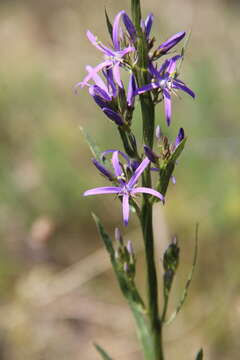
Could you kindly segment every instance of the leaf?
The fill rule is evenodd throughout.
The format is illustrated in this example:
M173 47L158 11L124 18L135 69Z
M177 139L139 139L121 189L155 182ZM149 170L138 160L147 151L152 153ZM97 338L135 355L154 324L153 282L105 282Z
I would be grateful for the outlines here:
M103 360L113 360L105 351L104 349L97 344L94 344L95 347L98 352L101 356Z
M198 229L199 227L197 223L195 233L195 245L193 261L192 267L187 280L181 297L178 305L175 311L170 317L169 320L164 324L168 325L174 320L184 304L188 294L188 292L193 276L196 265L198 252ZM202 358L200 358L195 359L198 360Z
M120 287L123 294L128 301L130 307L135 319L137 326L137 330L139 339L140 339L145 356L146 359L151 360L155 360L154 353L154 346L149 325L148 321L146 317L146 312L144 304L138 291L133 280L129 278L125 272L119 266L116 260L113 245L111 239L105 230L98 217L93 213L92 214L95 222L99 233L109 254L112 265Z
M80 129L85 139L85 140L89 146L90 149L93 155L97 160L102 162L101 159L101 151L100 149L90 135L80 126Z
M196 360L203 360L203 349L200 349L197 355Z
M105 9L105 14L106 22L109 34L112 40L113 27L108 15L106 8Z

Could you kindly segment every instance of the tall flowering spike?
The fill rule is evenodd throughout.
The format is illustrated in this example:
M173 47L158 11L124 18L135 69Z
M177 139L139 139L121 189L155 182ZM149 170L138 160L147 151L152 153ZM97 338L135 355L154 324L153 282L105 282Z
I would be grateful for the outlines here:
M123 221L125 226L127 226L129 221L130 206L129 203L130 198L134 198L138 193L143 193L151 195L159 199L164 202L164 198L162 194L155 190L147 187L136 187L138 180L150 162L149 158L145 158L139 165L133 174L128 182L122 177L122 169L118 157L118 151L114 151L112 158L112 162L115 176L120 186L110 187L101 187L88 190L84 192L84 196L96 195L105 194L116 194L122 198L122 205Z
M162 55L165 54L182 40L185 36L186 32L184 30L183 32L179 32L174 35L164 42L157 48L158 52Z
M152 91L156 89L159 89L164 101L165 114L167 125L169 126L171 122L172 109L171 108L171 93L174 92L174 89L181 90L185 92L194 98L195 98L194 92L190 89L180 80L175 78L175 74L177 62L182 56L177 55L169 59L167 59L159 69L158 69L151 64L149 69L151 74L153 78L150 83L136 90L136 94L142 94L148 91Z

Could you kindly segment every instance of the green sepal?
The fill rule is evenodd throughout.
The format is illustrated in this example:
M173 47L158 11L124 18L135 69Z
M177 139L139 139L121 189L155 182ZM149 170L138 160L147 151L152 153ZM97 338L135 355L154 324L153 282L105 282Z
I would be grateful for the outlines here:
M195 236L195 247L194 252L193 261L190 273L189 273L184 289L181 297L175 311L174 312L170 317L169 320L164 324L170 324L176 317L182 308L186 300L188 293L188 292L193 276L197 261L198 251L198 224L196 225Z
M94 344L95 347L98 352L101 356L103 360L113 360L106 352L102 347L97 344Z
M110 237L106 232L98 217L93 213L92 214L95 222L100 236L103 241L107 251L110 257L111 263L113 268L121 290L123 294L128 301L130 307L135 319L137 326L137 330L139 339L141 343L146 359L150 360L154 360L155 358L154 346L148 321L146 315L146 311L145 306L141 297L132 278L127 275L123 270L116 260L113 246L112 241Z
M203 349L200 349L196 357L196 360L203 360Z
M112 40L113 27L108 15L106 8L105 9L105 17L108 30L109 34Z

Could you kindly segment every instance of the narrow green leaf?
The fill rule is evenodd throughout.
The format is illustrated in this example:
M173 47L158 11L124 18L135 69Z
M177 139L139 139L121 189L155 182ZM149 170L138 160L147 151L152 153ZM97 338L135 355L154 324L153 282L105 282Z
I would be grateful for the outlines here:
M106 352L104 349L97 344L94 344L95 347L98 352L101 356L103 360L113 360Z
M187 297L189 288L191 283L196 265L198 252L198 229L199 227L197 223L195 233L195 247L193 261L192 267L190 272L181 297L178 305L175 311L170 317L168 321L167 320L166 325L170 324L176 317L178 313L179 313L183 306Z
M203 349L200 349L197 355L196 360L203 360Z
M105 9L105 14L106 22L109 34L112 40L112 37L113 27L108 15L106 8Z
M129 278L125 272L120 268L116 260L113 245L111 239L105 230L98 217L93 213L92 215L96 224L99 234L103 241L107 251L109 253L111 262L120 287L123 294L128 301L130 307L134 316L137 326L137 331L139 339L141 343L146 359L151 360L155 359L154 347L148 320L147 320L145 307L140 295L133 280Z
M88 144L91 151L93 155L97 160L101 161L101 151L100 149L90 135L80 126L80 129L84 137L87 144Z

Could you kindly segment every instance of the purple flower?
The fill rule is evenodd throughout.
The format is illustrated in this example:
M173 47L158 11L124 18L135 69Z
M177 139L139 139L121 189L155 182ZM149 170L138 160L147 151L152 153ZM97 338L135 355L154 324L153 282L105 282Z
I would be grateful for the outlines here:
M161 55L165 54L177 44L184 38L186 33L184 32L178 32L160 45L157 49L157 50Z
M151 161L147 158L144 159L137 168L131 177L129 181L126 180L119 161L118 156L118 151L114 151L112 158L112 163L114 170L115 176L118 182L119 186L105 187L101 187L88 190L83 194L84 196L104 194L117 194L122 199L122 203L123 219L125 226L127 226L129 221L129 216L130 210L129 199L134 198L137 193L144 193L149 194L158 198L162 201L164 201L164 196L157 191L153 189L145 187L136 187L137 181Z
M136 94L142 94L148 91L155 89L159 89L161 92L163 97L165 109L165 114L168 127L171 122L171 94L175 90L181 90L187 93L195 99L195 93L185 85L181 80L174 78L175 74L176 66L177 61L182 57L178 55L165 61L159 70L151 63L149 68L150 72L153 77L153 79L151 83L142 87L142 88L137 89Z
M122 33L120 27L120 21L122 17L126 28L132 40L136 38L136 32L135 28L127 14L123 11L120 11L117 15L114 20L112 37L113 41L113 49L108 47L103 44L89 31L87 31L87 36L90 42L99 50L103 53L105 60L94 68L88 66L87 68L88 74L83 80L76 85L82 88L87 85L90 80L95 80L98 72L104 69L108 69L112 68L113 72L113 77L117 84L121 87L123 86L120 75L120 69L123 65L125 56L131 52L135 51L134 47L129 45L121 50L121 43Z

